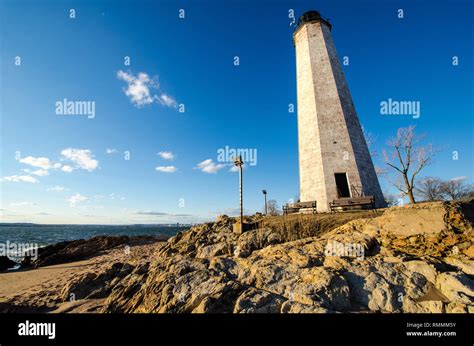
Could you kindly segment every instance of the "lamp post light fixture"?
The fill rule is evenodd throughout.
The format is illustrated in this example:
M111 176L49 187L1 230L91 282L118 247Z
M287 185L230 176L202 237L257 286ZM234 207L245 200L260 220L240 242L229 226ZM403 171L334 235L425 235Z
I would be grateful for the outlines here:
M267 192L264 188L264 190L262 190L263 195L264 193L265 203L265 215L267 215Z
M244 228L243 225L243 185L242 187L243 181L243 174L242 167L244 163L240 154L237 158L234 158L234 165L239 168L239 184L240 204L240 224L241 230L242 232Z

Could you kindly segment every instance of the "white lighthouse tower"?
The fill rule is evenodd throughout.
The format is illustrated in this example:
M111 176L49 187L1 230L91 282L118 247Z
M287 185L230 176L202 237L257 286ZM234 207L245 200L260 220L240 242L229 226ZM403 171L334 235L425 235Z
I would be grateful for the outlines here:
M300 202L317 201L317 211L328 211L330 202L339 199L366 196L373 196L377 207L386 206L371 158L337 54L331 35L331 24L316 11L309 11L302 15L299 20L293 36L296 52L298 117L299 165L300 183Z

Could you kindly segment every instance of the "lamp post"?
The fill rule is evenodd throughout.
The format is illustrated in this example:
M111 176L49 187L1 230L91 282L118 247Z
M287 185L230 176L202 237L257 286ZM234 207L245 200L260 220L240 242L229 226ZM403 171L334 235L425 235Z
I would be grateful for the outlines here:
M267 192L264 188L264 190L262 190L263 195L264 193L265 205L265 215L267 215Z
M240 154L237 158L234 158L234 165L239 168L239 184L240 204L240 219L241 231L243 231L243 185L242 187L243 179L243 174L242 167L244 163L242 160L242 158Z

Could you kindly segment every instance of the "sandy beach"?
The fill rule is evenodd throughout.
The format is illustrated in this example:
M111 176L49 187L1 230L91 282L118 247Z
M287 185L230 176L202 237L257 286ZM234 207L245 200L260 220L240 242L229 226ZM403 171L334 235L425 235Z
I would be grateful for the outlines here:
M22 312L40 311L45 312L92 312L101 307L102 299L75 300L70 297L64 297L64 288L75 279L93 274L98 275L105 272L116 263L128 263L135 266L149 262L153 257L156 250L163 246L163 241L150 244L137 244L130 246L120 246L88 259L67 263L59 264L32 269L6 272L0 273L0 307L6 303L15 305L15 311Z

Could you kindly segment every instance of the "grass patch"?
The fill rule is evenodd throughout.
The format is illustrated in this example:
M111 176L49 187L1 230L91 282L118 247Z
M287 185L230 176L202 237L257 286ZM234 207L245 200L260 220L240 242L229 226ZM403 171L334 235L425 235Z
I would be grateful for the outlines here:
M383 212L379 211L359 211L357 212L331 213L309 214L295 214L275 216L269 216L260 221L259 228L269 228L280 235L280 237L286 241L290 241L310 237L319 236L336 228L343 225L352 220L366 218L372 218L381 216Z

